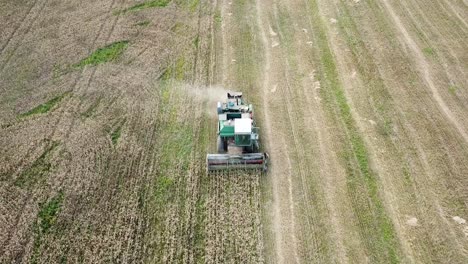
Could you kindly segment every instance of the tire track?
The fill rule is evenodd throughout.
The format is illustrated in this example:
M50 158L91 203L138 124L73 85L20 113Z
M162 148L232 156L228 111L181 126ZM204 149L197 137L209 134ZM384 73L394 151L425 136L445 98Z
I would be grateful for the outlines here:
M31 191L27 191L27 195L23 198L21 204L18 208L22 208L18 212L16 216L14 222L6 232L7 233L6 238L3 242L0 251L0 256L4 254L6 249L10 243L13 237L13 233L17 230L20 223L21 218L22 218L26 207L29 205L33 195ZM10 189L10 192L14 192L18 190L14 187L14 181L10 181L5 187L6 190ZM33 149L32 152L38 149L43 144L35 144L29 149ZM44 147L43 145L44 150L50 147L50 143L45 142ZM15 174L19 174L21 172L21 168L26 166L23 166L16 170ZM29 151L27 157L30 157L30 153ZM14 178L14 175L11 176ZM22 159L23 161L26 159ZM19 254L22 255L22 253Z
M398 16L396 15L395 11L390 3L386 0L381 0L386 9L382 12L387 12L394 22L395 27L400 33L403 39L402 40L412 51L413 57L421 74L425 82L431 90L433 98L438 105L441 111L458 131L465 141L465 143L468 143L468 134L465 130L465 128L448 106L442 98L434 82L430 71L430 67L423 54L414 40L410 35Z
M210 39L211 41L209 47L210 45L210 53L208 73L208 82L209 86L212 86L215 81L216 71L215 72L216 66L217 57L216 46L217 48L215 39L217 35L215 29L215 14L219 4L217 0L212 0L212 6L210 14Z
M85 93L90 87L95 75L98 67L94 66L91 73L90 78L86 81L86 85L82 89L78 88L77 92L81 92ZM112 22L111 27L106 37L104 42L107 43L111 36L114 31L115 27L118 22L121 13L119 12L115 17ZM65 134L64 141L69 138L70 134L74 127L77 121L77 118L72 118L72 122L69 126ZM102 22L100 29L93 42L91 46L94 47L99 38L102 34L102 31L107 21L105 19L103 24ZM79 79L73 84L72 92L74 92L79 81L81 79L84 68L81 71ZM108 11L108 13L112 15L111 12L114 8L116 1L117 0L113 0L111 5ZM83 104L83 100L82 99L74 110L74 112L77 112ZM125 4L126 0L122 0L120 5Z
M157 124L152 122L152 120L158 120L159 118L160 111L155 111L155 113L151 114L147 117L149 126L149 133L145 133L145 136L143 140L143 146L149 146L148 150L144 147L142 155L144 161L140 163L140 169L138 175L142 175L141 180L141 189L145 190L141 199L147 203L150 186L154 184L150 177L153 172L155 164L155 157L157 153L157 146L156 142L158 129L157 128ZM149 218L147 216L151 214L147 210L147 206L143 206L143 208L138 212L139 216L139 224L140 228L137 235L138 239L141 243L133 253L133 259L138 259L136 253L141 251L140 255L144 255L148 256L145 247L145 243L147 234L146 230L148 227ZM155 109L160 109L157 105ZM146 122L142 122L142 125L147 123ZM140 258L144 261L145 257ZM139 125L134 127L140 127Z
M225 19L221 19L221 33L220 38L221 36L222 50L222 61L221 78L221 83L226 84L228 83L228 79L229 66L228 59L232 57L231 47L228 43L228 38L226 32L226 23ZM225 18L229 16L227 16L228 5L228 4L230 4L225 2L229 0L221 0L222 2L220 8L221 18Z
M250 262L257 263L263 259L263 238L260 236L256 237L257 232L256 228L260 229L261 234L262 230L261 226L253 227L260 217L260 208L250 207L250 198L254 199L255 195L261 196L259 189L257 194L249 193L256 181L250 177L260 177L260 174L253 176L244 172L238 171L229 171L227 172L218 172L214 175L208 175L210 182L210 198L207 199L208 222L207 237L206 258L208 263L221 263L225 262L242 263ZM210 53L211 70L210 81L211 82L219 78L221 85L233 85L229 82L235 78L244 84L246 76L245 74L238 74L232 78L228 77L231 72L230 65L228 65L228 60L231 55L234 56L235 51L231 51L230 45L239 44L236 39L228 39L228 28L231 28L231 20L230 16L235 14L226 12L234 11L238 7L236 2L223 1L218 8L221 12L221 19L214 17L214 20L219 19L219 27L215 30L219 32L221 41L223 43L221 50L216 49L216 42L212 42L211 45L217 51ZM215 73L214 63L220 61L219 71ZM250 49L253 47L238 47L241 49ZM218 53L221 58L215 58ZM213 135L209 138L215 138Z
M10 42L18 30L24 23L24 22L31 13L33 8L34 8L39 0L35 0L31 6L25 14L21 19L17 26L12 32L5 43L0 49L0 54L4 53L3 52L8 46Z
M0 63L0 75L4 73L3 72L5 68L9 63L11 59L16 53L16 52L27 35L28 35L36 21L41 14L47 4L48 4L49 0L44 0L43 5L39 7L37 14L33 17L31 21L27 27L25 33L20 36L20 40L18 41L17 45L14 46L13 49L3 62ZM30 11L32 10L38 0L36 0L36 1ZM2 50L1 54L3 54L3 50L7 47L5 46ZM7 45L10 42L8 41ZM30 13L29 11L28 14ZM22 24L24 23L23 21Z
M47 138L51 141L55 137L59 137L56 133L58 128L61 128L59 132L64 129L66 131L64 135L61 139L65 143L69 137L72 130L78 118L71 118L71 124L67 126L61 126L60 124L66 117L64 116L67 110L72 109L72 113L77 111L82 104L82 100L74 107L70 105L73 98L73 94L72 97L61 106L62 111L58 115L57 120L53 126L53 128L50 134ZM71 87L70 93L76 91L76 87L81 79L82 79L85 68L81 69ZM103 28L107 21L108 20L104 20L100 27L98 33L94 39L91 46L94 47L99 37L102 33ZM96 70L96 66L92 72L90 79L88 80L86 88L90 88L89 87L90 82L93 77ZM110 13L112 10L116 1L117 0L112 0L111 4L109 7L108 12ZM117 16L114 21L112 28L113 29L118 18ZM66 179L64 179L60 185L61 187ZM109 34L108 38L112 32L112 30Z
M280 176L279 171L276 171L274 164L272 164L270 173L272 178L273 190L273 230L275 238L275 251L278 263L283 263L288 259L290 254L292 255L296 263L299 263L299 259L297 251L297 240L295 237L294 220L288 222L290 226L288 229L293 231L289 234L292 238L288 247L285 247L286 240L285 235L282 230L282 226L284 222L280 207L280 184L278 180ZM271 53L265 27L263 22L264 18L261 5L259 0L255 1L256 22L259 28L261 40L264 49L265 65L263 69L263 80L262 87L263 99L262 106L266 114L264 118L265 122L265 130L267 141L267 145L271 151L270 155L273 160L275 156L281 157L277 149L271 149L274 144L272 141L273 136L272 125L270 118L269 113L268 90L271 85L270 75L271 69ZM291 175L287 173L289 183ZM293 201L289 200L288 203L292 206ZM290 213L294 208L289 207ZM291 215L295 215L293 211Z
M48 137L46 137L50 139L54 137L61 121L65 118L64 116L67 109L77 110L82 103L80 100L78 106L72 107L70 104L71 99L70 99L60 107L61 111L58 115L57 120L53 126L52 131ZM84 67L80 69L71 86L70 92L74 92L78 84L82 78L84 72L86 68ZM102 24L101 22L100 28L90 47L91 51L95 46L98 39L101 35L104 27L108 20L104 20ZM71 125L66 126L66 131L65 136L64 140L68 138L76 120L73 117ZM111 12L115 4L116 0L112 0L110 5L107 11L109 13ZM94 76L94 72L96 71L96 67L92 70L91 77L86 83L90 83L90 79ZM89 89L89 86L85 87ZM116 20L119 17L117 16Z
M301 101L307 97L305 94L298 94L295 88L299 85L296 80L295 76L299 75L293 65L301 65L304 63L298 63L301 59L295 61L293 57L297 54L297 50L294 51L294 55L288 56L287 50L280 53L282 54L278 57L282 57L284 68L282 72L285 85L279 85L279 89L285 102L287 113L287 117L292 138L294 143L292 148L298 160L296 165L301 194L296 196L301 196L302 203L305 211L309 213L305 218L304 224L302 228L310 230L306 233L313 235L310 243L306 237L301 243L302 248L306 248L306 256L313 257L313 261L324 262L326 254L321 254L320 250L322 242L320 238L322 236L318 234L314 227L321 226L318 208L320 207L319 190L312 190L316 195L311 195L307 187L311 184L306 181L306 174L310 172L310 167L304 163L313 164L308 158L308 153L314 150L306 150L303 146L309 146L309 143L301 142L298 136L302 133L293 120L299 120L298 116L302 116L309 125L315 123L308 118L318 114L310 112L306 115L307 110L299 114L300 109L309 109L312 104L306 104ZM296 231L294 212L293 185L292 177L288 178L290 206L290 213L292 216L292 229ZM280 19L275 11L276 29L281 29L278 37L286 42L290 41L283 34L283 30L294 32L294 29L289 29L282 28L278 22ZM289 157L287 157L289 171L293 171L293 166ZM291 11L289 6L295 3L291 3L285 8L293 17L297 17ZM294 243L299 245L298 240L294 234L293 239L295 239ZM305 132L309 132L310 127L305 127ZM277 2L274 9L277 10L279 3ZM283 145L287 146L286 140L284 139ZM316 128L312 128L313 132L316 133ZM317 201L313 204L308 201ZM288 24L293 24L292 19ZM291 36L296 40L296 35ZM294 106L290 102L295 102ZM294 23L295 27L299 24ZM291 44L285 44L286 47ZM289 14L287 19L289 22Z
M65 111L68 107L70 103L71 99L69 97L69 100L64 102L61 107L62 111L56 115L58 115L54 125L52 125L52 129L48 136L46 137L50 143L45 147L50 147L50 144L53 144L52 138L53 139L58 127L60 123L64 117ZM10 230L16 230L16 227L22 217L24 212L24 208L30 203L33 196L33 192L28 192L28 194L25 198L24 202L19 211L19 215L17 217L15 228ZM31 29L34 23L38 18L47 4L49 0L46 0L42 6L41 6L39 11L37 15L33 19L31 23L30 23L26 32L22 37L21 40L22 41ZM74 90L83 73L84 69L81 69L77 77L72 85L71 91ZM0 66L0 74L8 62L8 58L6 62ZM71 125L68 129L67 137L63 139L65 140L67 139L72 128ZM108 11L111 11L116 0L113 0L111 5ZM6 243L7 246L9 244L12 237L11 233ZM100 31L97 36L94 40L92 45L94 46L95 42L97 41L98 37L101 33ZM101 31L107 21L103 21L105 22L101 24ZM24 246L19 255L22 255L25 249ZM20 45L17 45L14 49L15 53ZM73 124L77 120L73 119ZM114 24L112 28L114 28ZM8 246L3 247L5 248Z
M420 120L428 120L427 128L417 127L418 122L414 122L411 118L411 111L403 106L393 102L393 98L389 104L395 112L394 115L398 117L393 122L399 123L402 128L396 128L393 132L399 134L395 136L392 132L391 142L392 147L380 146L373 140L368 144L372 150L374 159L376 160L376 164L382 164L382 166L375 166L380 170L386 170L384 166L391 166L391 162L382 157L390 154L383 155L383 147L387 151L393 152L391 148L398 152L396 156L397 162L404 163L406 162L411 163L411 173L406 177L410 177L412 182L409 189L398 189L398 185L405 184L405 188L408 183L396 183L393 179L389 181L385 181L386 177L385 174L397 174L398 170L391 170L381 174L387 190L385 194L391 197L387 200L395 201L403 198L396 198L400 193L404 197L410 193L417 198L409 197L410 201L405 201L409 204L400 201L397 203L393 202L390 206L395 207L396 217L395 221L403 236L401 241L405 244L404 251L409 260L414 262L414 257L419 261L428 262L429 260L437 262L447 258L434 258L438 256L430 249L436 246L440 251L448 251L446 247L448 242L455 237L446 237L441 233L445 233L446 227L441 226L423 234L418 234L415 239L414 233L427 232L418 228L418 231L404 226L406 224L403 215L408 214L426 218L422 220L424 225L428 224L434 228L435 223L430 212L438 211L433 207L428 206L428 204L434 205L440 203L440 195L441 191L438 187L443 177L438 177L444 175L437 169L433 167L439 167L439 161L434 165L434 158L425 154L431 154L431 149L427 147L428 142L423 140L430 138L435 140L430 140L432 145L435 143L437 149L439 144L437 141L441 142L446 141L447 144L454 137L439 123L437 116L434 120L434 114L430 113L434 106L430 97L426 100L423 99L416 89L408 89L408 87L401 87L400 95L392 93L391 96L397 96L401 98L408 98L408 104L415 106L411 100L422 100L426 107L416 106L415 111L421 112ZM392 85L396 88L400 86L397 81L393 82L387 83L388 80L393 80L392 73L383 65L395 65L395 61L401 60L404 55L399 55L400 50L395 52L396 58L387 54L382 55L383 61L373 57L371 60L378 60L370 63L366 61L370 55L364 55L369 51L362 51L353 52L354 56L359 56L370 68L379 66L380 69L376 72L378 76L373 82L374 77L368 78L364 77L365 79L361 81L351 80L355 78L361 79L353 74L351 78L345 74L343 76L345 83L355 83L349 85L359 87L370 82L371 89L375 89L376 81L378 86L388 86L394 88ZM359 38L373 40L368 42L371 47L381 46L382 50L388 48L391 54L391 48L383 46L391 43L381 43L375 41L380 38L377 34L384 34L382 29L383 25L376 25L377 33L368 35L364 34L357 37ZM345 49L339 43L334 49L338 59L347 56L340 53ZM412 164L419 162L413 160L421 160L420 163L424 164L423 159L428 164L427 159L431 160L432 168L423 166L419 169L419 164ZM379 113L379 104L371 101L371 105L374 113ZM364 22L361 26L364 32L372 32L374 28L369 29ZM372 74L375 72L358 69L363 76L367 74ZM424 136L422 132L427 129L429 131L435 131L429 136ZM373 17L379 17L379 11L373 10ZM354 64L346 60L341 62L344 65ZM341 70L341 72L351 73L353 69ZM361 121L360 127L367 127ZM354 90L359 88L349 88L354 94ZM443 189L453 189L449 187L440 187ZM441 232L437 236L434 231ZM406 79L402 79L400 82L404 83ZM451 252L446 255L454 256ZM442 149L446 148L442 142ZM458 152L452 149L453 154ZM444 220L446 216L440 215ZM376 22L371 22L373 27ZM417 150L412 150L413 145ZM343 16L347 16L347 10ZM353 66L341 66L344 68ZM416 123L416 127L410 125ZM455 130L452 134L458 134ZM441 240L446 241L442 245ZM425 254L425 258L419 257ZM363 95L352 95L358 97ZM346 5L344 5L343 9L346 9ZM415 247L420 247L416 251ZM373 138L372 134L368 137ZM380 53L377 49L376 53ZM435 235L437 237L434 242ZM340 9L335 12L340 12ZM402 99L397 102L402 102ZM421 114L424 113L424 118ZM426 219L431 217L431 220ZM452 249L452 246L447 247ZM417 200L416 204L414 200Z
M429 10L425 9L431 6L424 3L423 6L417 1L413 4L410 2L402 2L403 9L407 13L411 23L414 27L418 29L424 37L425 41L436 47L441 45L444 51L448 53L447 56L438 56L435 58L443 67L445 71L445 75L447 76L447 82L451 82L458 79L455 77L459 74L463 76L462 79L466 79L466 74L463 68L463 64L453 49L457 48L462 49L462 45L455 46L456 40L461 40L466 39L468 35L464 34L464 36L458 35L457 38L449 37L460 30L454 30L450 24L444 25L439 24L438 28L434 23L426 14L430 14L434 20L435 14L441 17L451 16L442 6L436 7ZM428 34L432 33L424 26L424 32L421 28L420 23L418 23L418 15L426 25L431 28L433 33L438 36L438 42L433 42ZM448 65L455 67L455 71L452 72ZM439 15L441 9L445 11L445 12ZM446 31L445 33L441 31L441 27ZM451 60L456 62L452 64ZM451 46L448 41L452 42ZM440 21L441 19L436 20Z
M314 32L310 14L294 13L298 10L312 10L307 1L298 1L288 6L292 18L307 17L302 21L296 21L295 25L293 45L294 53L288 60L298 68L289 79L295 80L294 76L305 76L301 82L296 80L299 92L296 96L295 103L302 97L303 101L301 105L295 105L297 109L303 109L304 124L310 124L304 128L309 142L296 144L296 148L302 148L300 152L305 162L301 178L301 186L318 186L311 187L310 194L305 196L306 211L311 213L305 217L311 218L315 221L310 228L313 230L313 226L326 226L331 221L331 228L327 230L314 231L316 233L315 246L319 249L308 255L314 257L314 262L318 257L320 262L337 261L349 261L344 245L343 230L342 224L336 216L339 215L338 206L334 202L343 198L337 198L337 191L345 187L338 182L345 182L345 174L332 152L336 151L336 147L331 144L328 134L327 121L321 108L319 91L321 88L320 83L315 76L316 68L312 61L308 61L312 48L310 44L313 42L309 32ZM317 201L311 206L307 201L309 200ZM318 146L314 150L304 146ZM323 250L323 245L331 248ZM304 174L310 176L308 181ZM329 237L323 240L324 235ZM310 45L304 46L303 42ZM307 194L306 190L302 191ZM314 164L309 166L306 164Z
M406 121L402 122L407 130L409 131L408 134L417 150L417 155L423 169L423 173L428 180L435 186L439 186L439 182L437 174L441 172L434 172L434 167L430 166L429 157L425 154L431 151L426 147L425 143L421 141L420 137L421 137L419 130L413 126L410 125L410 119L406 117L406 113L402 109L397 107L400 116L403 116ZM434 190L427 190L427 184L418 181L417 192L422 193L426 200L429 199L433 201L430 203L436 205L438 214L440 218L446 221L446 215L441 209L440 203L443 201L443 197L434 196ZM446 130L440 128L440 123L436 123L431 114L424 110L425 120L429 121L431 125L428 125L428 129L435 130L434 134L439 136L434 136L434 138L438 138L441 143L452 136L446 134ZM447 228L448 232L451 236L451 239L456 242L456 247L463 250L458 239L457 238L451 225L447 225L443 229ZM420 96L411 90L409 90L412 97L417 98ZM427 102L425 108L429 109L433 108L431 102ZM434 241L434 238L431 238L431 243L439 243ZM451 157L453 152L447 154L447 157ZM421 215L427 215L427 212L421 212ZM430 255L433 260L436 255ZM424 205L428 201L423 201ZM386 63L391 64L391 61ZM436 188L434 187L429 189Z
M463 18L466 18L466 14L465 12L465 17L461 16L454 4L449 0L443 0L447 7L448 5L452 12L457 17L460 22L462 22L465 27L463 30L466 34L468 27L468 22Z
M149 133L145 133L144 141L144 146L149 146L146 154L145 152L146 148L143 149L143 153L144 161L141 166L139 175L143 175L142 180L141 189L145 191L143 191L143 195L141 199L143 202L143 208L139 210L139 224L141 227L138 236L141 242L138 251L142 253L139 255L145 255L145 251L144 244L146 236L146 231L148 224L148 216L149 214L146 209L145 203L147 203L148 198L149 186L151 182L149 175L150 176L153 170L154 164L154 159L155 153L157 149L155 145L156 135L157 130L155 124L151 123L152 118L149 118ZM156 111L154 119L155 120L159 119L158 118L159 111ZM136 254L137 251L134 251L134 259L137 259ZM145 256L140 260L146 261ZM155 109L159 109L159 106L156 106ZM153 117L152 113L149 117Z
M201 179L203 176L200 169L200 161L203 160L199 155L206 150L201 148L200 140L196 140L193 145L189 165L187 172L185 196L188 200L184 206L185 210L181 228L182 231L178 233L180 244L178 246L179 251L177 255L181 256L184 263L194 263L196 243L195 238L196 213L198 209L196 205L201 197L199 192ZM203 61L201 50L204 42L204 35L202 35L201 26L203 22L202 10L202 5L198 4L197 31L196 38L198 38L198 44L195 48L192 69L191 67L192 75L189 82L193 86L205 83L204 79L208 76L204 76L203 66L200 66ZM203 136L201 134L203 123L204 104L199 102L195 99L191 98L190 91L185 91L185 89L190 89L190 87L184 87L182 102L177 105L190 105L189 109L186 108L186 113L181 115L188 116L192 113L196 113L194 117L195 123L193 130L193 138L199 139ZM198 70L199 67L202 69Z

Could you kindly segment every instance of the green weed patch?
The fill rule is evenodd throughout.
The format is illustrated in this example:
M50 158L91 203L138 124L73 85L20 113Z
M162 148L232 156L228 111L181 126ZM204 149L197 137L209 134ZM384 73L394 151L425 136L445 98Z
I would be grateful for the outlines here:
M144 21L142 21L135 24L135 26L145 27L149 25L150 23L150 21L146 20Z
M188 6L191 12L195 12L200 3L200 0L192 0L190 1Z
M218 26L219 25L222 23L222 17L220 11L216 11L215 15L214 16L214 20Z
M43 234L48 233L51 227L52 227L56 220L57 215L60 209L63 199L63 192L59 192L56 196L52 198L49 202L42 206L40 211L38 215L38 231Z
M180 7L185 9L193 13L196 11L200 4L200 0L175 0L174 2Z
M61 191L48 202L42 205L37 217L37 221L34 225L34 229L35 237L33 247L33 252L31 256L31 263L37 263L37 258L39 257L41 246L43 242L43 237L50 233L51 229L56 222L57 217L62 205L64 193Z
M50 100L45 103L38 106L25 113L19 115L20 118L28 117L29 116L39 114L43 114L48 112L56 106L69 92L67 92L60 95Z
M52 167L50 160L51 155L55 149L60 144L57 142L52 142L41 155L40 157L35 160L31 166L21 173L15 181L14 184L19 187L27 187L32 185L39 181L44 179L50 171Z
M113 144L116 145L119 138L120 138L121 134L121 127L119 126L118 128L111 133L111 139Z
M96 66L96 65L112 61L118 58L124 51L128 47L129 41L123 41L115 42L104 47L98 49L89 56L78 63L73 65L74 68L82 68L88 65Z
M459 89L456 85L450 85L448 89L451 94L455 95L456 93Z
M121 136L122 128L125 122L125 120L124 120L114 128L110 133L110 135L113 145L115 145L119 142L118 141Z
M422 50L425 55L428 56L433 56L435 55L435 51L434 49L430 47L427 47Z
M170 189L173 185L173 179L166 176L161 176L157 178L156 183L154 187L154 194L157 200L158 199L159 200L164 198L167 196Z
M172 1L170 0L154 0L152 1L148 1L134 5L126 9L119 11L118 11L113 14L118 14L135 11L138 11L149 8L160 8L165 7Z
M185 76L185 72L186 62L184 57L179 57L172 66L168 67L161 76L159 80L166 81L170 79L180 80L184 80Z

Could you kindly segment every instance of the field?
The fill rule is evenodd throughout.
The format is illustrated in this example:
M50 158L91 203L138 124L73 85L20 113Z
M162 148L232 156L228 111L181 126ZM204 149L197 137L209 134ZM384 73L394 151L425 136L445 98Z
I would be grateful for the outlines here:
M421 0L128 0L78 1L38 0L0 1L0 204L0 263L466 263L468 256L468 154L468 2L464 0L425 1ZM255 106L264 150L270 154L269 173L236 171L206 174L205 155L216 151L216 102L224 97L227 90L240 91Z

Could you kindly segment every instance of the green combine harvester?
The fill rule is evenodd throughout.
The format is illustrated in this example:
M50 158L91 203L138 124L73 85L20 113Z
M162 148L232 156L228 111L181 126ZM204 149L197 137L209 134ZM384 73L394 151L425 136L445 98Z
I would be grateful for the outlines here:
M265 171L267 170L268 153L259 153L259 128L255 126L255 122L253 118L253 108L251 104L246 104L242 97L242 93L228 93L226 102L222 103L218 102L217 106L218 122L217 154L207 154L207 169L209 172L213 171L239 169L257 169Z

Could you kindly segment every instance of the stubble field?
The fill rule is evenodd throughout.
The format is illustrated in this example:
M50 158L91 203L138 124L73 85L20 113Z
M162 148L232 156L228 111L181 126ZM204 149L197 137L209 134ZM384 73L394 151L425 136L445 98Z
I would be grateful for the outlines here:
M467 105L468 3L460 0L427 1L305 0L211 0L101 1L9 0L0 2L0 230L0 263L146 263L466 263L468 256L468 113ZM271 155L269 172L225 172L207 175L205 165L206 153L215 151L216 127L215 104L227 90L241 91L255 106L264 149Z

